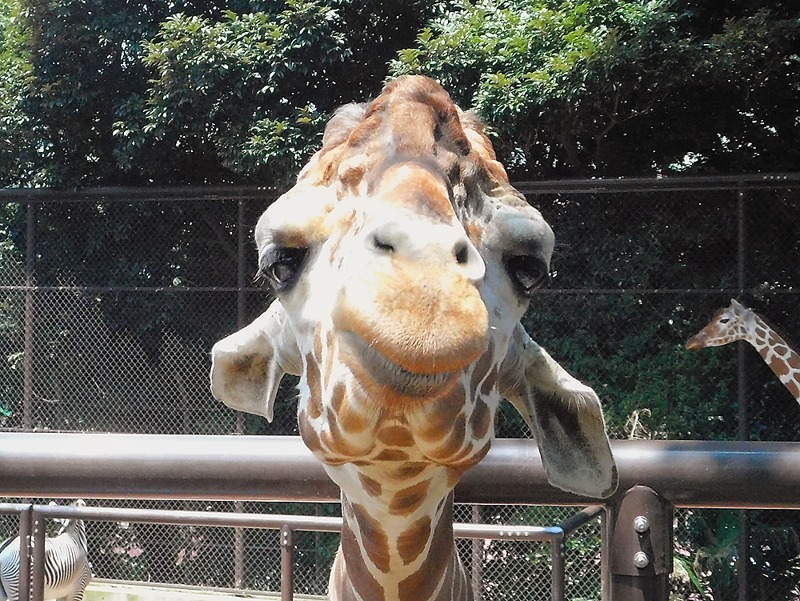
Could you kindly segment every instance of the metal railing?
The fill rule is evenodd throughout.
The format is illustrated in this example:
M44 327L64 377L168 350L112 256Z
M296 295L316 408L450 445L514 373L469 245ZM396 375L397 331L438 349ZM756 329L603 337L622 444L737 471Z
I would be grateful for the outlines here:
M339 490L298 436L213 436L51 433L4 433L0 438L0 497L44 497L293 501L339 502ZM800 509L800 443L650 440L615 440L611 443L619 473L619 490L607 503L619 500L627 490L638 485L650 486L678 507L786 509ZM598 500L562 491L549 484L534 440L498 439L480 464L465 474L455 490L458 503L587 506ZM747 481L758 486L742 486Z
M86 507L28 504L0 504L0 514L18 514L20 519L20 578L19 601L43 601L44 589L44 576L45 520L57 518L96 521L134 522L175 525L271 529L280 531L281 551L281 578L280 601L292 601L294 597L294 531L341 532L342 518L333 517L282 515L262 515L222 512L179 511L100 507ZM543 527L525 526L507 526L458 523L453 525L456 538L549 542L552 554L551 593L553 601L563 601L565 597L565 564L564 545L565 537L603 513L603 506L590 506L556 526Z
M0 439L0 497L60 497L261 500L331 500L339 494L318 462L296 437L186 436L98 434L9 434ZM604 530L603 583L604 599L666 599L664 565L671 564L671 512L672 507L800 508L800 443L740 443L669 441L613 441L612 448L619 468L620 490L606 502L610 511ZM468 473L456 489L457 501L474 503L577 504L586 500L549 486L534 441L498 440L483 462ZM32 525L46 517L84 516L88 519L121 519L192 520L213 525L281 528L287 563L294 529L332 528L335 521L312 518L255 516L239 514L155 512L97 508L31 507L28 519ZM504 527L501 533L486 525L459 525L458 536L485 538L490 535L550 541L554 551L552 598L563 599L563 557L558 558L565 534L597 515L592 509L555 528ZM34 552L43 552L44 527L34 527ZM626 521L631 515L647 517L645 529ZM29 508L17 505L5 509L23 514ZM34 572L35 596L41 588L40 577ZM639 595L657 586L657 593L650 597ZM34 557L34 570L43 564ZM743 487L743 482L759 483Z

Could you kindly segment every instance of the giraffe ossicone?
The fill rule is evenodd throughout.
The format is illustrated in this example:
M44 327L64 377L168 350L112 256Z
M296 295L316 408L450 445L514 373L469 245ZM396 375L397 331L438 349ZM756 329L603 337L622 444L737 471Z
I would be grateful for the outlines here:
M212 393L232 408L271 417L278 384L285 373L300 375L298 421L302 438L342 490L344 526L330 581L331 600L392 601L464 600L473 598L452 537L452 490L463 473L486 456L493 438L495 414L502 397L509 399L525 419L537 440L548 477L555 486L589 497L606 497L616 490L617 476L598 397L592 389L572 377L527 335L520 322L536 288L546 281L555 238L544 218L512 187L476 117L459 109L436 81L418 75L392 81L372 103L342 107L328 122L321 149L300 172L296 185L267 208L256 227L260 274L272 284L277 296L263 316L213 346Z
M737 340L744 340L753 346L795 399L800 403L800 356L776 329L756 313L735 299L731 299L730 306L718 310L709 323L686 343L686 349L693 350L726 345Z

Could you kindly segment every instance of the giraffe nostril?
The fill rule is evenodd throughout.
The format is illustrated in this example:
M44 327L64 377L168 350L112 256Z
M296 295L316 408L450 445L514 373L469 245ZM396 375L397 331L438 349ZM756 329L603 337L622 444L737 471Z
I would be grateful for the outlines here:
M378 234L374 234L372 238L372 243L374 248L380 251L387 253L394 253L396 249L394 245L382 238Z
M456 245L455 252L455 258L458 264L462 265L468 262L469 256L469 249L466 243L463 242Z

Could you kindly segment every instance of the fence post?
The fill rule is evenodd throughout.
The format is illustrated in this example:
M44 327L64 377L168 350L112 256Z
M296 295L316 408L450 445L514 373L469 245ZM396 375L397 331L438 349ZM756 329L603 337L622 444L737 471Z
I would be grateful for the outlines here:
M33 389L34 385L33 372L34 338L33 330L34 314L34 292L35 280L34 276L35 260L35 214L33 202L27 202L26 221L25 297L24 310L24 334L23 381L22 426L24 431L32 431L34 422L33 411Z
M552 601L564 601L565 597L566 580L565 575L565 536L563 532L561 535L551 539L552 563L551 588Z
M737 556L736 565L737 573L738 601L748 601L749 534L748 527L749 523L747 511L743 509L738 511L739 531L737 543ZM738 413L738 440L747 441L750 437L750 429L749 410L747 396L747 367L748 357L745 345L738 345L738 375L737 379ZM746 213L747 193L740 182L737 197L738 229L738 274L737 283L740 294L744 292L747 283L746 270L746 237L747 233L746 224Z
M294 559L294 552L293 531L290 526L284 525L281 529L281 593L281 601L293 601L293 581Z
M245 206L244 199L239 198L237 205L237 224L236 228L237 238L237 327L242 328L247 324L245 291L246 283L245 255L246 245ZM245 585L245 533L243 528L234 528L234 588L243 589ZM236 422L235 427L236 434L243 434L245 430L245 417L243 412L236 410L235 415ZM235 513L244 513L244 503L240 501L234 501L234 509Z
M31 540L32 524L32 505L30 505L19 513L19 544L20 548L19 553L19 570L18 597L19 601L30 601L30 596L31 548L30 544Z
M31 601L43 601L44 597L44 580L45 572L44 567L45 561L46 529L46 521L38 512L34 506L31 515L31 519L33 535L31 575L32 584L31 591Z
M673 565L672 543L673 517L673 505L647 486L634 486L626 492L622 499L609 507L606 533L610 579L610 601L669 601L669 578Z
M474 599L482 599L483 595L483 549L484 539L473 539L471 545L471 585ZM471 505L471 523L482 523L482 519L479 505Z

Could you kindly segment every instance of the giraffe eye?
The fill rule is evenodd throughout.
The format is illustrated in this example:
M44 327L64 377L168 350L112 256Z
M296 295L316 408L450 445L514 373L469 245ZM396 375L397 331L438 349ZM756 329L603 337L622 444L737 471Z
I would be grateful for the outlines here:
M535 256L523 255L517 255L515 256L507 256L504 261L506 270L514 285L518 293L525 297L530 297L534 290L547 284L549 277L547 266L542 260Z
M298 248L270 246L262 254L256 280L268 280L275 292L283 292L292 286L296 281L307 253L307 248Z
M719 319L719 323L724 325L729 323L731 320L732 319L728 316L724 316Z

